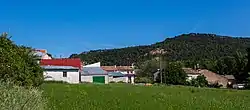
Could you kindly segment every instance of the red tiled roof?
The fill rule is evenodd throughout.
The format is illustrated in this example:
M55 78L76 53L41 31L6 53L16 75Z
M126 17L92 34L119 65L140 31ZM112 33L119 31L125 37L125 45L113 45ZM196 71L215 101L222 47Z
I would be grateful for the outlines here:
M48 65L55 66L68 66L79 67L77 68L82 69L82 64L80 58L73 58L71 59L64 58L60 59L43 59L40 61L40 65L45 66L50 66Z

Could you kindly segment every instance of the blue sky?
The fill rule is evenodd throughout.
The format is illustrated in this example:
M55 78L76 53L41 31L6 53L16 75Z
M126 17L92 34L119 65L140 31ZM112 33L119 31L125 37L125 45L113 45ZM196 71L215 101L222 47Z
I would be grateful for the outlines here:
M180 34L193 32L212 33L223 35L238 36L250 36L250 0L69 0L5 0L1 0L0 14L0 32L9 31L16 43L43 49L47 49L49 53L58 56L68 56L73 53L80 53L80 52L94 49L107 48L115 48L138 45L151 44L163 40L168 37L172 37Z

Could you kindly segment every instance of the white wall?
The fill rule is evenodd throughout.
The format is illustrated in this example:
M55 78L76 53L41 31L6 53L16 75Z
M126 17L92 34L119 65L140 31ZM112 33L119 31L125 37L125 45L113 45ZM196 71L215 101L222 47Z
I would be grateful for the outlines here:
M96 63L83 66L84 67L101 67L101 66L100 62L98 62Z
M93 83L93 77L91 76L81 76L81 82L86 82Z
M73 71L67 72L67 77L63 77L63 71L44 71L44 73L43 73L45 77L48 76L53 77L51 78L46 78L45 81L64 81L70 83L79 83L79 74L78 70L77 72L71 72Z
M113 78L112 76L110 77L109 78L109 82L113 81L114 82L120 82L120 81L128 83L127 82L126 78L128 77L121 77Z
M200 75L187 74L188 78L187 77L187 81L192 81L190 80L195 79Z
M86 82L93 83L93 76L105 76L105 84L108 84L109 83L109 79L108 75L90 75L86 76L81 76L81 82Z
M129 79L128 77L121 77L113 78L112 76L110 77L109 78L109 82L113 81L114 82L118 82L122 81L123 82L128 83ZM134 76L131 76L131 83L134 84Z

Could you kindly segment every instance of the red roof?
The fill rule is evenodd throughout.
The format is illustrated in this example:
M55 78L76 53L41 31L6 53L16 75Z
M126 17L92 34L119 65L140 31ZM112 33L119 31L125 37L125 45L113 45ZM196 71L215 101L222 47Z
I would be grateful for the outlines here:
M70 59L65 58L61 59L43 59L40 61L40 65L45 66L50 66L48 65L55 66L68 66L79 67L77 68L82 69L82 64L80 58L74 58Z

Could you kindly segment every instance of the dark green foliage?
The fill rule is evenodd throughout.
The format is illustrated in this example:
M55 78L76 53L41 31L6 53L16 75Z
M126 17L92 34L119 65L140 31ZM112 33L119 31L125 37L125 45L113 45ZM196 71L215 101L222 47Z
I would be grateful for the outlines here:
M223 86L217 83L213 83L215 84L209 84L208 87L213 88L221 88ZM230 88L232 87L227 86Z
M166 68L165 69L163 77L163 82L167 84L181 85L185 85L186 83L187 74L182 70L182 66L178 63L168 63Z
M150 59L155 56L150 55L150 51L152 51L157 48L161 48L167 51L166 55L169 60L174 61L190 61L194 62L203 60L214 61L222 57L227 56L232 56L238 51L245 55L245 49L250 46L250 38L235 38L210 34L196 34L192 33L190 34L185 34L172 38L168 38L161 42L154 44L146 46L142 46L130 47L118 49L103 50L99 50L84 52L78 55L76 54L71 55L71 57L80 57L84 61L88 63L102 62L103 65L130 65L133 63L142 62L146 60ZM206 65L209 66L211 65Z
M147 77L136 77L135 79L135 83L152 83L152 80Z
M0 36L0 79L4 81L8 81L8 80L12 81L16 84L22 86L38 86L42 84L43 80L43 72L36 60L36 56L34 56L31 48L26 47L22 46L18 46L11 41L7 36L7 34L2 34L4 35Z
M153 58L153 59L145 61L145 62L138 64L137 68L140 69L136 72L138 77L147 77L152 80L153 80L153 74L158 71L159 67L160 69L159 64L159 59L155 58Z
M204 87L208 86L208 81L206 80L206 76L205 78L202 74L202 76L198 76L196 79L192 79L191 81L191 85L197 87Z

